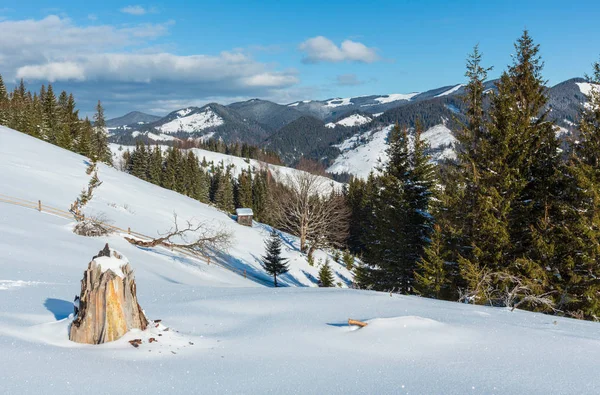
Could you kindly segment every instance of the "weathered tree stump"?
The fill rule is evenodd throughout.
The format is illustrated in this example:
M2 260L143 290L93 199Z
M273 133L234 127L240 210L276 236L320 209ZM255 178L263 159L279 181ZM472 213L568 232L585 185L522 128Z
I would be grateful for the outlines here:
M135 328L143 330L147 328L148 322L137 300L136 291L136 285L133 272L126 258L121 255L106 244L105 248L90 262L81 282L81 292L79 304L79 311L70 328L69 339L74 342L90 344L99 344L117 340L130 330Z

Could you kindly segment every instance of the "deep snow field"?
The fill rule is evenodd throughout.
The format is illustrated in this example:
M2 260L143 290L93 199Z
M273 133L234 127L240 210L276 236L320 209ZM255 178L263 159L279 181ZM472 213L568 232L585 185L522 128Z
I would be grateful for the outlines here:
M269 229L258 224L251 228L241 227L221 211L101 165L98 177L103 181L85 212L89 214L102 211L117 225L151 235L169 228L173 210L182 220L194 217L216 227L225 227L234 232L234 246L218 258L222 263L248 270L266 282L248 280L224 268L180 256L163 249L146 250L129 245L119 234L103 238L85 238L71 233L71 220L0 202L0 394L138 393L147 394L195 393L428 394L600 394L597 366L600 361L600 324L525 312L339 288L313 288L318 268L309 266L297 249L297 239L287 235L284 254L291 260L291 271L281 279L286 288L264 287L268 278L258 263ZM139 301L149 319L162 319L162 326L97 347L69 342L67 332L73 297L80 292L80 281L87 264L106 242L126 256L135 271ZM0 126L0 193L66 209L88 181L85 158ZM345 284L352 276L342 265L332 264L338 281ZM360 330L345 325L349 317L370 322ZM133 338L145 339L138 349L126 341ZM155 335L159 341L150 345L146 340ZM320 250L317 259L327 255Z

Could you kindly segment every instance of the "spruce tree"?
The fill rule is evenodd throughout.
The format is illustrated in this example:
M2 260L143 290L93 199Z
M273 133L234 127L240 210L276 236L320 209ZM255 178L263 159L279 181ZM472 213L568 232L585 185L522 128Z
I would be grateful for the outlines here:
M159 186L161 182L161 177L163 162L162 152L159 146L157 144L152 151L150 155L149 165L148 172L148 181Z
M274 286L278 287L277 276L287 273L289 269L288 264L288 260L282 258L281 255L282 242L278 234L273 228L269 238L265 243L266 245L266 255L262 257L262 261L261 264L267 273L273 276L274 282Z
M220 177L219 182L217 189L215 193L215 205L220 209L228 213L232 213L235 210L234 203L233 185L230 171L231 170L227 169L224 174Z
M417 271L415 272L416 290L420 295L439 299L443 290L448 286L448 281L446 267L446 263L443 257L442 236L440 225L435 225L431 243L425 248L423 256L419 262Z
M9 118L9 103L10 105L8 94L3 80L0 74L0 125L7 125Z
M238 177L237 183L236 206L242 208L251 208L253 204L252 187L252 175L249 168L248 171L243 170Z
M59 121L60 115L52 85L49 84L42 103L44 118L43 126L44 133L41 138L53 144L57 144L60 133L60 123Z
M111 153L108 145L108 141L106 131L106 125L103 108L99 100L96 107L96 112L94 116L94 132L92 138L92 155L100 161L108 164L112 163Z
M327 258L324 263L320 267L318 275L318 279L319 287L334 287L334 280L333 273L329 264L329 259Z

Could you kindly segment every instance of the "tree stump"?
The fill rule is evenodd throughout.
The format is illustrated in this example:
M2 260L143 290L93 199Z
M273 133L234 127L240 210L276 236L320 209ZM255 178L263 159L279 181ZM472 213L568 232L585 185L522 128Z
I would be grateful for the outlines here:
M89 344L99 344L117 340L130 330L135 328L143 330L147 328L148 322L137 300L136 291L136 285L133 272L126 258L106 245L90 263L81 282L81 293L79 303L79 311L69 330L69 337L71 341Z

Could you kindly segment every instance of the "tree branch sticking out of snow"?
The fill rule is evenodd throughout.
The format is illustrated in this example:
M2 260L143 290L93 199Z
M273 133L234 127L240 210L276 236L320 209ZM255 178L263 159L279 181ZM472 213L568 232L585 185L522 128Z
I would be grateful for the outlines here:
M163 246L169 248L182 248L196 255L201 255L205 253L210 249L225 250L230 247L232 235L229 231L222 229L213 230L208 227L206 223L187 220L183 228L179 227L177 214L173 213L173 227L159 237L149 241L144 241L127 237L125 239L132 244L143 247L150 247Z

